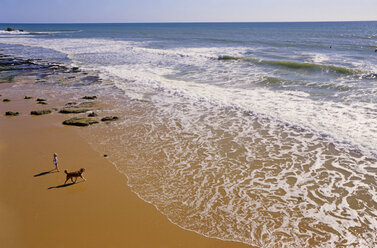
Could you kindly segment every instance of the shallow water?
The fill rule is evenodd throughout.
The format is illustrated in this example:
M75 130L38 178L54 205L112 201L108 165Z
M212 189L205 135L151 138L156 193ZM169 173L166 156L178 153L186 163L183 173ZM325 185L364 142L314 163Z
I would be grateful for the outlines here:
M128 184L139 197L155 206L173 222L182 227L215 238L238 241L260 247L371 247L377 246L376 150L377 130L376 65L377 61L374 47L377 43L376 22L354 23L200 24L25 25L30 34L0 34L0 46L4 53L71 64L99 74L102 82L88 87L114 108L101 110L103 114L117 114L122 118L119 122L83 130L83 134L97 150L108 154L118 170L127 176ZM80 90L77 86L70 84L63 91Z

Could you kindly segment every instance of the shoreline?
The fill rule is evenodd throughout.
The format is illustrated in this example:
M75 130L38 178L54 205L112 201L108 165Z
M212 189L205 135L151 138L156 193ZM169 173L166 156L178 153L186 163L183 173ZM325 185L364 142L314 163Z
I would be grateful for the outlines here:
M149 247L251 247L244 244L219 240L205 237L193 232L184 230L172 223L153 206L138 198L127 185L125 176L118 172L110 162L90 147L78 133L77 127L66 127L60 123L68 117L55 113L37 117L29 115L31 109L40 108L33 100L24 100L20 87L3 89L9 85L1 84L0 93L6 91L8 96L2 94L1 99L8 97L13 101L8 103L0 102L0 130L7 130L0 133L1 181L0 194L1 233L0 240L5 247ZM82 167L86 169L84 176L87 181L65 186L63 185L65 178L64 170L73 171ZM58 152L60 173L47 173L53 168L52 157L53 152ZM21 112L21 116L5 117L4 113L9 110ZM37 96L50 98L41 94ZM14 92L10 96L7 92ZM48 108L54 107L52 103Z
M20 59L5 55L5 78L0 79L0 130L8 131L0 134L0 157L4 162L0 178L4 177L0 199L0 212L6 226L0 227L6 231L0 241L6 240L11 247L45 247L42 234L51 239L49 246L70 244L61 235L83 247L104 246L161 247L260 247L271 244L297 247L331 245L375 243L374 221L347 218L352 215L364 216L365 212L359 205L360 201L368 203L364 206L374 206L375 202L368 194L374 191L374 160L348 149L334 145L330 139L301 129L256 117L249 113L226 108L210 108L205 104L197 104L191 112L191 105L180 101L169 105L169 101L144 97L134 99L127 93L133 89L119 87L110 79L100 76L99 71L92 71L70 65ZM76 117L86 117L89 112L74 114L56 113L64 108L93 110L99 115L94 118L101 123L85 128L63 126L61 121ZM90 181L64 186L64 170L75 171L82 167L86 169L84 176ZM52 156L56 151L59 155L61 173L52 173L46 168L53 169ZM52 114L31 117L30 110L41 110L52 109ZM322 220L323 212L329 205L337 210L328 214L329 220ZM115 122L100 122L104 116L120 116ZM20 112L20 116L4 117L5 111ZM47 105L38 105L36 98L47 98ZM91 102L82 97L95 95L99 97ZM33 96L32 100L25 100L23 96ZM1 102L5 98L10 98L11 102ZM372 190L364 195L365 188ZM13 67L16 62L21 68ZM349 233L354 239L347 239ZM374 215L367 211L368 217Z

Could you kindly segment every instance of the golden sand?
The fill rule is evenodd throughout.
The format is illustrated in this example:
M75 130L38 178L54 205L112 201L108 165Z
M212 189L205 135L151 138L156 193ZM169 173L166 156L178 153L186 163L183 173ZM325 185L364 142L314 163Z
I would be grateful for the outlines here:
M251 247L240 243L222 241L204 237L200 235L180 228L170 222L151 205L139 199L127 186L126 180L103 155L96 152L77 134L78 128L62 126L61 122L67 117L54 113L43 116L30 116L30 111L38 107L34 101L24 100L22 94L18 93L13 95L3 95L1 99L7 97L13 101L6 103L0 102L0 246L9 248L18 247L162 247ZM86 169L84 176L88 181L78 180L76 184L63 185L65 180L64 170L73 171L82 167ZM58 153L60 172L49 171L54 168L52 161L54 152ZM19 117L5 117L4 113L9 110L21 112ZM9 86L4 84L0 88L0 95L2 89Z

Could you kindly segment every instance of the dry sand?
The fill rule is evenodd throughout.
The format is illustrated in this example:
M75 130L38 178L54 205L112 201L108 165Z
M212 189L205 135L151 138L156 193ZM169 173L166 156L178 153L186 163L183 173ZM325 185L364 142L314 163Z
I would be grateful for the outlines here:
M251 247L239 243L222 241L205 237L182 229L171 223L151 205L139 199L127 186L125 176L121 175L107 159L93 150L77 133L78 127L68 127L61 125L61 121L68 117L55 113L40 117L30 116L30 110L36 109L35 100L26 100L19 93L0 97L0 247L8 248L19 247L152 247ZM63 187L65 179L64 169L70 171L77 170L82 167L86 169L84 176L88 180L84 182L79 179L77 183ZM53 169L52 156L54 152L58 153L60 172L42 174ZM5 117L4 113L9 110L21 112L19 117ZM11 102L3 103L2 98L11 98ZM2 89L10 85L2 84L0 88L0 95Z

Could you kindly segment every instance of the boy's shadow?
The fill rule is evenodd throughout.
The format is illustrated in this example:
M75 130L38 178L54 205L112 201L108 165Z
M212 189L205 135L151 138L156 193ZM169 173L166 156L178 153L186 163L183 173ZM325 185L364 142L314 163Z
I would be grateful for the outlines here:
M48 171L47 171L39 173L39 174L34 175L34 177L37 177L49 174L55 173L59 172L55 169L53 169Z

